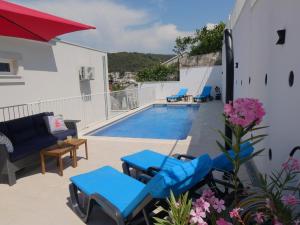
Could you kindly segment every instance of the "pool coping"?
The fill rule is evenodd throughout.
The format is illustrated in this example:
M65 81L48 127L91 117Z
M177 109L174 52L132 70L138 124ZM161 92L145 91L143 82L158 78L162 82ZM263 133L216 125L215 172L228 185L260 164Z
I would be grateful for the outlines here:
M165 143L170 144L168 143L185 144L189 144L191 140L190 131L186 139L181 140L173 139L165 139L143 138L138 138L120 137L98 136L94 136L88 135L88 134L93 132L98 129L108 126L109 126L116 122L131 116L145 110L155 104L160 105L197 105L200 103L182 102L178 102L172 103L168 102L157 101L150 103L135 109L113 117L109 119L104 121L98 122L85 129L84 129L79 132L79 136L84 138L89 139L108 141L123 141L128 142L128 141L132 142L155 143Z

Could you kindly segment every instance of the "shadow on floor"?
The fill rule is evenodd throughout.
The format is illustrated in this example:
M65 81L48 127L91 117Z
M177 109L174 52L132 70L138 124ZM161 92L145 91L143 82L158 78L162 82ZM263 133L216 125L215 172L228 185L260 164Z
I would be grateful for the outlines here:
M223 102L214 100L214 101L200 103L199 113L197 118L194 120L192 128L190 133L191 137L191 141L188 148L187 153L188 155L197 156L201 154L208 153L212 157L213 157L220 153L220 152L216 143L216 140L219 140L222 144L222 139L218 133L217 134L217 129L223 131L224 129L224 124L222 120L223 106Z

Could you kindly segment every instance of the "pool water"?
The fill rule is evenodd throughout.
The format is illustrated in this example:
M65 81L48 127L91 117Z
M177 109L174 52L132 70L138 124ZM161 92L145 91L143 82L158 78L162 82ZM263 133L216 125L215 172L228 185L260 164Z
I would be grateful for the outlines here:
M108 126L99 129L89 134L93 136L125 137L132 138L166 139L182 140L187 138L192 125L192 123L199 109L199 105L161 105L155 104L150 107L142 111L118 121Z

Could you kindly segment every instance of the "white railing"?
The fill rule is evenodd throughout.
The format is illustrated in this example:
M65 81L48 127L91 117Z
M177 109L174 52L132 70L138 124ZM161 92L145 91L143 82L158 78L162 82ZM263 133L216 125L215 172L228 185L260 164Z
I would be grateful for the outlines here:
M69 119L80 120L77 128L81 129L85 128L94 123L104 121L113 117L137 108L154 102L155 100L155 93L153 88L135 88L126 90L93 94L89 95L71 97L65 98L45 100L25 104L0 107L0 121L6 121L44 112L54 112L54 114L62 114L65 119Z

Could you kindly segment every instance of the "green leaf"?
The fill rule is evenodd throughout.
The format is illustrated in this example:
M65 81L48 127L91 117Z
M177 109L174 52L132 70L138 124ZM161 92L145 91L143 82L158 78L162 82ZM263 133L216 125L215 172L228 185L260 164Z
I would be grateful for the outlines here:
M253 136L245 140L243 140L241 144L251 141L252 141L256 139L263 138L264 140L264 137L269 136L267 134L263 134L261 135Z
M263 138L265 137L261 138L251 143L252 147L253 146L262 141L263 140L265 139Z
M271 126L259 126L261 127L256 127L251 130L254 131L267 128Z
M261 149L257 151L250 156L247 157L241 160L241 164L242 164L251 159L263 152L265 149Z
M226 143L226 144L230 146L231 149L232 147L232 140L225 135L222 131L218 130L216 131L219 133Z

